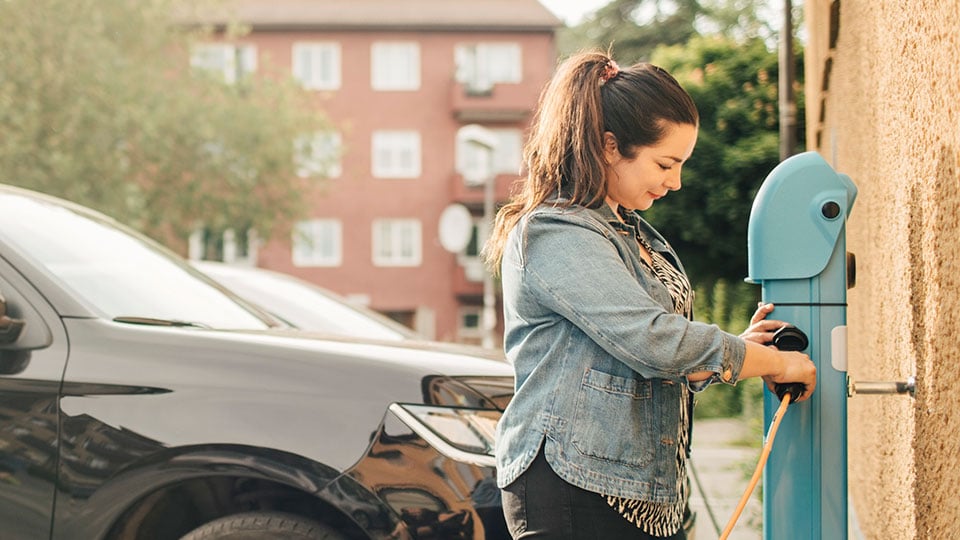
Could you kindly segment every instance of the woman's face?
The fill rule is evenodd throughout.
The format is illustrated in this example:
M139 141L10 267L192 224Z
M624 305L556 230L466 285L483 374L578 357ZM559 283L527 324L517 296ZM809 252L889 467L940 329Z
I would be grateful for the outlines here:
M654 201L666 195L668 191L675 191L681 188L681 167L691 155L695 145L698 133L696 125L670 123L666 124L664 137L657 143L651 146L636 147L636 156L630 160L621 154L614 137L610 132L605 134L604 154L608 165L606 177L607 202L615 211L618 204L628 209L645 210L651 207Z

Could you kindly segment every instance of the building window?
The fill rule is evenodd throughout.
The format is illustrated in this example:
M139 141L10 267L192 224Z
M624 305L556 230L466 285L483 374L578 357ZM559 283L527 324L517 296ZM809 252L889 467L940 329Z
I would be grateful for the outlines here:
M239 45L223 43L195 44L191 50L191 66L196 69L204 70L223 77L224 82L233 84L257 70L257 48L253 45Z
M340 44L333 42L297 42L292 45L292 68L294 78L300 82L304 88L314 90L334 90L339 88L341 84L341 55Z
M421 139L418 131L378 131L373 133L372 142L372 175L377 178L415 178L421 175Z
M294 158L298 177L304 178L320 176L328 178L336 178L342 175L341 155L342 151L342 138L340 134L335 132L318 132L311 135L300 136L294 143Z
M373 44L371 48L371 82L373 90L383 90L387 91L398 90L418 90L420 86L420 55L419 44L412 42L379 42Z
M298 267L315 266L334 267L342 264L342 224L340 220L332 219L315 219L299 222L295 225L292 241L292 256L293 264Z
M459 342L479 345L482 341L483 333L482 306L461 306L458 311L458 320L457 337Z
M481 94L490 92L495 84L506 83L514 84L522 82L522 53L520 45L516 43L488 43L459 44L455 49L456 76L457 81L465 85L468 92Z
M471 282L482 282L484 277L485 270L483 262L480 256L481 246L480 234L481 218L474 218L469 241L463 252L457 254L458 263L463 267L465 279Z
M372 258L374 266L401 266L408 267L421 265L422 256L421 223L415 219L381 219L373 221L372 243L373 251Z
M219 232L204 226L198 226L191 233L188 240L188 260L204 260L221 261L226 263L256 266L260 242L255 229L245 229L245 233L239 234L232 227Z
M461 174L468 185L481 185L490 175L505 174L519 175L522 156L522 133L520 129L511 128L493 129L484 129L492 135L492 154L488 155L487 151L482 145L473 143L469 137L464 136L463 129L458 133L456 149L457 171Z
M523 137L521 130L516 128L491 129L497 140L497 144L494 150L493 161L493 169L496 174L508 174L519 175L521 166Z

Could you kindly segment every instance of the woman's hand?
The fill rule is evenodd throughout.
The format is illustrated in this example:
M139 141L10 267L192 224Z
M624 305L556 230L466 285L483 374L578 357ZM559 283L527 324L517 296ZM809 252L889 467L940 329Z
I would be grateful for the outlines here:
M774 332L787 325L785 322L766 318L773 310L775 306L769 303L760 303L757 309L751 318L750 325L740 336L744 340L763 345L774 352L776 359L772 364L780 367L772 373L768 371L762 378L772 393L777 383L803 383L805 388L803 395L794 401L804 401L810 397L815 390L817 381L815 365L806 354L794 351L780 351L772 345Z
M765 318L774 310L774 305L769 303L760 303L757 309L751 318L750 325L739 337L747 341L752 341L766 346L772 342L774 333L781 328L788 324L784 322Z
M804 401L812 395L816 387L817 382L816 367L807 354L795 351L777 351L784 364L782 373L762 377L771 391L775 393L775 384L780 383L786 384L793 383L802 383L804 387L803 395L791 401L797 402Z

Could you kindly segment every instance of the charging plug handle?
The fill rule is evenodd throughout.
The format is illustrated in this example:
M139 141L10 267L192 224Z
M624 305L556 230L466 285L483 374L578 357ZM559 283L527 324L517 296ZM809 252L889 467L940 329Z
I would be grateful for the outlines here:
M803 351L808 347L809 343L808 338L804 332L792 325L786 325L775 332L771 342L778 350L789 351ZM795 402L802 395L805 390L805 385L802 383L779 383L775 385L775 393L782 402L784 395L791 394L791 402Z

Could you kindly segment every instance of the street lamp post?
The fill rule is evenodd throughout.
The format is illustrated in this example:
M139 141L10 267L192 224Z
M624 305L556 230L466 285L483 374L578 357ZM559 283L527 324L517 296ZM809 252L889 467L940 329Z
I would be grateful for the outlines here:
M497 141L495 134L488 129L476 124L462 126L457 135L471 148L472 159L470 164L463 167L464 180L469 185L483 185L484 191L482 220L479 229L479 242L482 246L491 235L495 209L495 184L496 176L493 165L493 154ZM497 323L496 298L493 276L488 270L483 269L483 306L481 314L482 344L483 348L496 348L495 333Z
M494 340L497 318L493 275L488 269L484 268L483 273L483 300L482 321L483 327L482 344L483 348L492 348L496 347ZM494 214L495 174L487 174L484 186L484 200L482 224L480 237L485 244L492 232Z
M792 0L783 0L783 9L782 26L779 38L779 67L778 84L779 94L778 98L779 106L780 159L784 160L794 154L797 141L796 125L797 117L797 109L793 86L795 79L793 41Z

